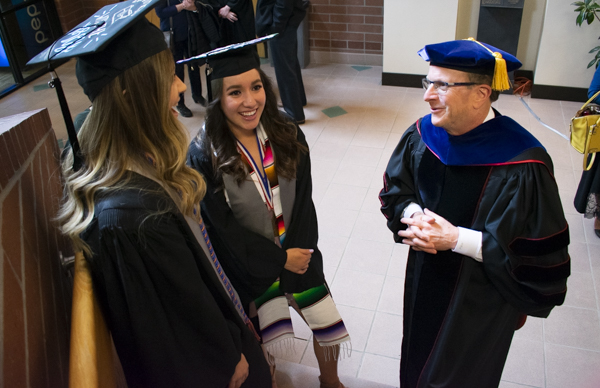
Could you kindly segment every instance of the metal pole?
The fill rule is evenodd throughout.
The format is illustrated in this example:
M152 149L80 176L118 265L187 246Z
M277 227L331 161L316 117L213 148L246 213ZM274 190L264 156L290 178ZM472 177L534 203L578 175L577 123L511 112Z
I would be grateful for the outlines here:
M48 85L56 90L57 95L65 123L70 144L72 148L74 157L73 166L74 171L77 171L83 165L78 141L72 118L61 82L51 65L48 65L48 69L52 77L52 80L48 82Z

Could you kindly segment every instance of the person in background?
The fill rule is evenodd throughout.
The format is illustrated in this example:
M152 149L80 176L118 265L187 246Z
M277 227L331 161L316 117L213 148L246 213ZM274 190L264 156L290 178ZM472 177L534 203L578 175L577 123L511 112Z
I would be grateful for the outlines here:
M303 109L307 102L299 61L297 56L298 50L297 30L300 24L304 18L309 2L304 0L258 0L256 11L256 28L258 36L263 36L275 33L280 34L270 41L270 56L274 67L281 100L285 112L299 124L304 124L305 116Z
M188 163L205 177L208 188L201 208L215 251L223 257L222 264L239 293L243 304L258 327L267 356L273 369L273 387L276 387L274 372L276 351L283 346L291 347L294 335L288 306L293 307L308 324L313 333L313 345L321 374L319 378L321 388L343 388L337 373L338 358L350 348L350 338L324 279L322 255L318 247L318 229L316 213L312 199L312 187L309 152L304 134L297 125L277 109L277 102L269 79L262 71L255 50L248 48L227 53L213 60L212 87L215 99L209 103L205 125L188 149Z
M252 325L239 302L239 298L211 249L199 211L199 205L206 187L202 176L184 164L189 138L173 107L186 87L175 73L173 58L160 31L143 17L115 38L101 51L78 57L76 76L94 106L78 134L83 166L76 171L73 166L73 151L69 150L63 163L65 194L58 218L63 232L73 240L75 249L83 251L90 266L94 290L107 322L129 387L164 387L261 388L270 386L270 372Z
M585 218L594 218L594 229L596 236L600 238L600 174L599 161L596 159L590 170L583 171L574 201L574 206L579 213L584 214ZM592 98L600 89L600 68L596 68L592 81L588 90L588 98ZM594 99L593 103L600 104L600 95ZM589 158L593 157L590 154Z
M219 17L223 19L221 26L222 39L220 43L221 46L247 41L256 38L254 8L252 0L210 0L209 4L212 4L214 8L218 10Z
M189 57L188 46L188 19L185 11L195 11L195 7L191 1L165 0L155 7L155 11L160 20L160 27L162 31L169 31L172 27L174 46L172 49L174 61L177 61ZM193 61L188 66L188 73L194 102L205 106L206 102L202 94L202 89L199 68ZM176 108L182 117L192 117L193 113L185 104L185 98L183 93L181 93ZM183 64L176 64L175 69L177 75L183 82L185 79L185 72Z
M402 388L441 387L498 387L514 333L525 321L526 315L546 318L554 307L564 302L567 278L570 274L569 231L563 212L550 157L537 139L515 121L492 108L499 92L510 88L507 71L518 69L521 64L515 57L494 47L472 40L458 40L425 46L418 54L430 64L427 77L423 79L424 99L429 105L431 113L421 118L405 132L390 159L384 175L384 186L380 193L381 210L396 241L410 246L406 272L404 295L403 331L400 367L400 384Z

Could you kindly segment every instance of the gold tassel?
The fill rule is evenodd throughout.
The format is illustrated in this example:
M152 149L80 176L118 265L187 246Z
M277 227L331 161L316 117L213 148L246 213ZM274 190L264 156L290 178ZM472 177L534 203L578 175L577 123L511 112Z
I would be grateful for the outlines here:
M506 61L499 52L494 52L493 54L495 58L495 66L493 79L492 84L492 90L502 91L510 89L510 82L508 77Z
M495 65L493 78L491 86L492 90L502 91L510 89L511 85L508 76L506 61L499 52L494 52L487 47L471 37L464 40L469 40L474 42L478 44L490 52L494 56L495 60Z

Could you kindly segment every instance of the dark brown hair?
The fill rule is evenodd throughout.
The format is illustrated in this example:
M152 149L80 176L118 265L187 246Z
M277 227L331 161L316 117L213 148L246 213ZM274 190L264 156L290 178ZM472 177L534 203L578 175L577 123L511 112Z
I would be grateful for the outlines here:
M224 173L233 175L240 184L246 177L248 172L237 149L237 140L229 128L226 117L221 107L222 79L212 82L213 94L215 98L208 106L204 128L200 132L197 139L207 157L211 157L216 179ZM302 154L308 151L307 147L301 144L297 139L297 127L286 115L277 109L277 99L271 82L267 75L259 68L257 68L266 96L265 106L260 120L274 150L275 160L275 168L278 176L290 179L295 178L297 165Z

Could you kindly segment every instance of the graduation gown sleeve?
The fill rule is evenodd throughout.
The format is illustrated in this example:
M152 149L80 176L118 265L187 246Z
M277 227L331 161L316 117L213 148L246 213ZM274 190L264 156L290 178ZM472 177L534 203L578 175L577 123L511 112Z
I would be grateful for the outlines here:
M254 377L260 378L264 361L260 357L260 349L255 340L223 296L222 286L215 282L215 275L207 271L206 257L199 257L201 249L195 240L191 240L183 219L169 212L150 212L146 209L127 209L110 207L100 211L86 233L85 238L94 253L90 260L94 285L99 301L102 306L130 387L178 387L201 386L222 388L227 385L243 352L252 368L259 368Z
M402 238L396 232L406 229L406 225L400 222L404 209L412 202L420 204L414 171L415 165L419 164L424 146L420 141L420 137L418 133L416 124L413 124L405 133L391 156L383 178L383 182L384 186L379 195L381 206L381 211L386 218L388 228L392 231L395 242L401 242Z
M569 234L568 226L563 213L557 186L551 171L551 163L526 163L514 168L497 168L493 170L483 195L473 229L483 231L483 266L488 276L500 293L514 306L520 311L529 315L546 317L554 306L562 304L566 293L566 280L570 273L570 259L568 254ZM523 157L542 160L547 156L544 151L540 158L531 155Z
M292 293L299 292L324 284L323 263L322 254L318 248L318 227L316 211L312 198L312 184L310 156L308 152L303 154L297 168L296 175L296 190L294 204L292 211L291 221L286 231L286 236L283 246L284 250L295 247L314 250L307 273L300 275L285 270L281 275L281 291ZM304 133L297 127L297 138L300 143L308 148Z

